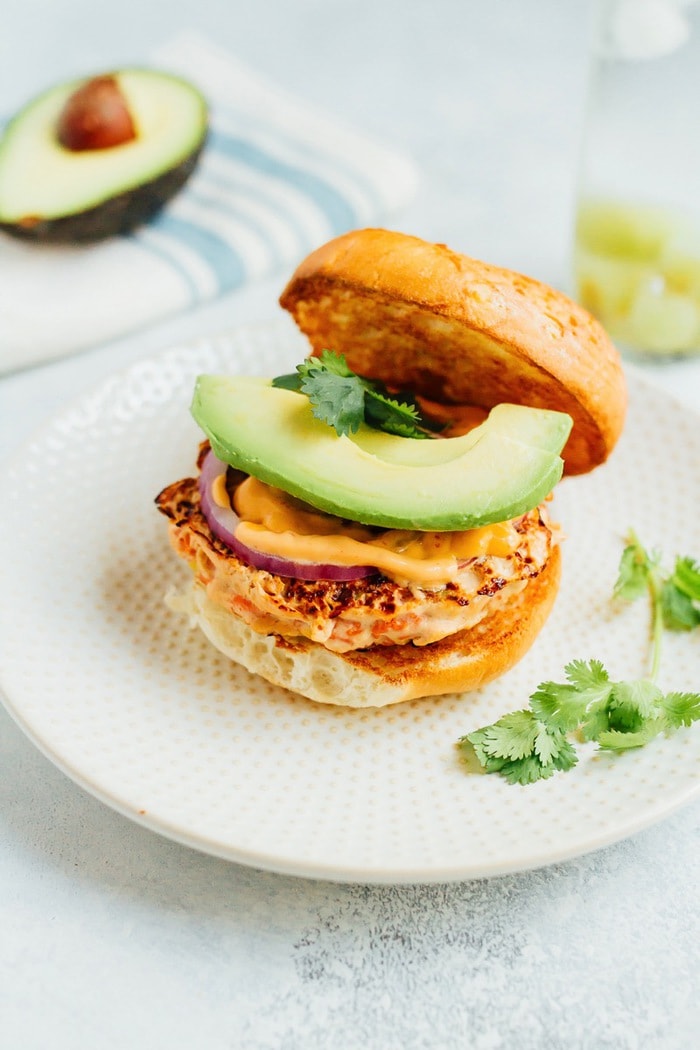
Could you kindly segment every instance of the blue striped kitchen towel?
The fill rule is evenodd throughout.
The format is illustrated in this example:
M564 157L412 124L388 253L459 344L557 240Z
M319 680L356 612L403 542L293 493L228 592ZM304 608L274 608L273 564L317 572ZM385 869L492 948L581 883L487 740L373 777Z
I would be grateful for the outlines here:
M212 299L252 281L290 268L313 248L346 229L376 223L410 201L418 180L412 160L298 101L200 36L186 33L166 43L151 56L151 65L181 74L200 87L210 104L211 133L198 169L183 191L150 223L132 234L89 246L37 246L2 237L0 243L0 373L57 358L96 345Z

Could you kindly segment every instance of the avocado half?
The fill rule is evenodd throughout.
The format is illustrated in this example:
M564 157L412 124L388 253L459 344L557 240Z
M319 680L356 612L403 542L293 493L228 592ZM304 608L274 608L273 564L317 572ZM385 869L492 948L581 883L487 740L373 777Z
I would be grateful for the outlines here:
M67 243L95 241L130 230L150 219L185 183L195 168L207 138L208 110L204 96L190 83L172 75L149 69L128 69L90 80L81 80L55 86L30 102L13 118L0 141L0 229L16 237L42 242ZM60 141L59 129L69 103L81 89L97 80L112 80L131 118L133 138L105 148L69 148Z

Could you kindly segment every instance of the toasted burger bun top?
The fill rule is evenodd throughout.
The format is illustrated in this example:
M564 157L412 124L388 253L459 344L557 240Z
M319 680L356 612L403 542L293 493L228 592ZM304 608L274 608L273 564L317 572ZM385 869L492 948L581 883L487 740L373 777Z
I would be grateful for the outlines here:
M567 412L575 422L563 455L568 474L585 473L606 460L621 433L626 409L626 389L619 355L600 324L585 310L558 291L534 279L455 253L444 245L428 243L418 238L380 229L363 229L343 235L314 250L297 268L279 300L308 338L315 354L326 348L345 355L349 366L357 373L444 403L479 405L487 409L506 401Z

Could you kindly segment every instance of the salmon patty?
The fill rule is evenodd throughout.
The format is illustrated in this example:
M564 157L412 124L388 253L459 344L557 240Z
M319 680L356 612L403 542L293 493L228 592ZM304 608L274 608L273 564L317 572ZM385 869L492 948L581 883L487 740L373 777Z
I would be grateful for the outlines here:
M454 577L442 585L421 586L409 580L393 579L380 573L352 581L306 580L283 576L251 566L213 534L202 511L197 478L186 478L165 488L155 500L160 511L168 517L170 540L175 552L189 564L210 601L232 613L260 634L274 634L288 639L307 638L338 654L380 646L412 644L421 647L473 626L503 607L543 570L557 541L556 527L551 524L543 504L508 523L511 533L508 554L486 554L459 562ZM231 493L244 476L229 470ZM390 530L377 529L376 538L386 540Z

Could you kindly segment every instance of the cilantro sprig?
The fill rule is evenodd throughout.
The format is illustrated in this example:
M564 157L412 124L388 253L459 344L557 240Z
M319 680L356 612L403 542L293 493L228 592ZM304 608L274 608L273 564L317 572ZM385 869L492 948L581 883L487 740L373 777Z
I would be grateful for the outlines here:
M651 602L652 616L652 656L649 677L655 682L659 672L664 628L673 631L689 631L700 624L700 565L688 557L677 557L672 572L665 572L662 565L660 552L645 550L635 532L630 530L622 555L613 593L615 598L632 602L648 593Z
M637 680L612 681L600 660L574 661L565 666L565 682L546 681L540 684L530 698L530 707L510 714L459 739L458 744L466 756L475 755L483 770L500 774L513 784L527 784L550 777L556 772L572 769L579 759L569 735L574 734L582 741L595 741L601 751L618 752L641 747L659 735L671 733L700 719L700 692L663 692L657 684L664 630L687 631L700 625L700 565L689 557L677 557L672 572L664 572L659 552L645 550L635 533L630 532L621 559L612 595L618 600L633 601L647 594L651 607L651 659L648 677Z
M314 416L334 428L340 436L356 432L363 422L377 429L406 438L424 438L432 436L429 432L430 428L412 398L402 394L403 399L391 396L382 384L359 376L349 368L344 355L338 355L329 350L323 350L319 357L309 358L296 367L297 372L273 378L273 386L301 392L309 398Z

